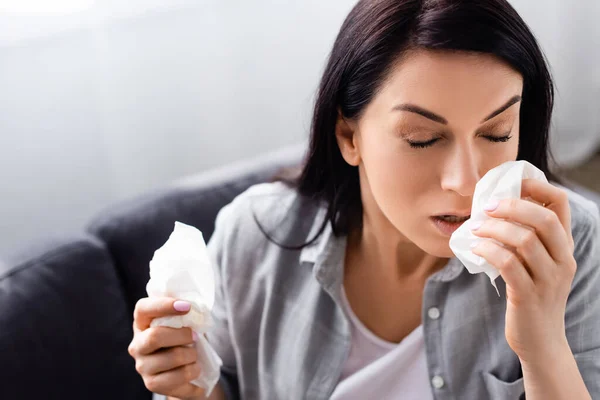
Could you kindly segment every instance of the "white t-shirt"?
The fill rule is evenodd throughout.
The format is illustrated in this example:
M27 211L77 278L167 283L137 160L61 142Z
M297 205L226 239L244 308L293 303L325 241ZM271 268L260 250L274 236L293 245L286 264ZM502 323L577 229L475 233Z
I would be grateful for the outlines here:
M330 399L331 400L395 399L408 400L426 400L433 399L427 367L422 324L407 336L399 344L386 341L378 337L365 326L352 311L344 290L342 289L342 305L351 322L351 333L352 337L350 353L343 367L341 378Z

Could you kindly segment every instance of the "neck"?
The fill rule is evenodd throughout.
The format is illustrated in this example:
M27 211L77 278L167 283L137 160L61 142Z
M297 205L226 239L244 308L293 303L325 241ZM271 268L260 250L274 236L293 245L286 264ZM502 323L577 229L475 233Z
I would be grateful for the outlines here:
M348 243L351 249L353 258L358 261L357 265L368 265L370 269L378 271L387 279L392 279L396 281L405 281L409 279L426 280L429 276L443 268L447 264L448 259L434 256L425 252L405 237L382 216L376 220L369 218L365 213L363 217L362 226L351 232L348 238Z

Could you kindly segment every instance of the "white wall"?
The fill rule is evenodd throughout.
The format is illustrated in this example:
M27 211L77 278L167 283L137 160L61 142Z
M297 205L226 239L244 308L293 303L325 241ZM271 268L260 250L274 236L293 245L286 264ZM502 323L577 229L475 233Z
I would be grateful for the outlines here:
M355 0L303 0L298 2L233 0L103 0L88 10L73 15L23 16L0 14L0 253L24 246L33 238L80 228L97 211L118 200L146 191L185 175L302 140L307 136L312 99L327 54L341 23ZM558 101L564 116L556 118L564 155L579 159L589 152L598 134L598 125L600 76L596 76L596 87L590 85L592 70L599 71L600 59L592 60L600 41L589 37L582 47L580 37L595 28L594 15L583 7L569 7L560 0L513 0L541 38L562 84L563 98ZM591 8L596 0L586 0ZM538 4L546 4L542 14Z
M338 29L354 1L322 1L316 0L288 3L273 1L252 2L243 0L188 2L155 1L150 5L138 0L125 6L103 2L102 8L73 16L55 16L60 23L35 24L49 17L28 18L0 15L0 147L0 252L24 246L31 238L79 228L96 212L111 203L169 182L176 178L302 140L306 137L313 94L327 53ZM116 17L105 10L109 7L121 7ZM13 31L7 28L6 21L12 21Z
M560 164L568 166L577 164L591 156L600 146L600 0L579 0L575 2L560 0L509 0L529 25L541 44L550 64L556 85L556 100L552 131L554 153Z

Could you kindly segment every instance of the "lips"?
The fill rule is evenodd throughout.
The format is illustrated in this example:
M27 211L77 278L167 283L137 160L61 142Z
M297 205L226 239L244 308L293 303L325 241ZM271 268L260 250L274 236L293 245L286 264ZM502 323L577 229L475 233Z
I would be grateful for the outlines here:
M462 215L464 216L456 215L441 215L430 217L435 227L445 236L450 236L465 222L469 219L470 215Z
M450 222L463 222L469 219L470 216L466 216L448 215L441 215L435 217Z

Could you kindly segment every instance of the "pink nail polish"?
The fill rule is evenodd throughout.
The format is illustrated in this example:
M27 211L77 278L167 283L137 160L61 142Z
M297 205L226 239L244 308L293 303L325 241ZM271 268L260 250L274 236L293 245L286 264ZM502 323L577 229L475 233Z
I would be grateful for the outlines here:
M199 338L197 333L194 331L192 331L192 337L194 342L197 342Z
M485 211L493 211L498 208L499 203L497 200L493 200L493 201L488 202L484 208Z
M173 306L176 311L183 312L189 311L191 308L191 304L187 302L178 300L174 302Z

